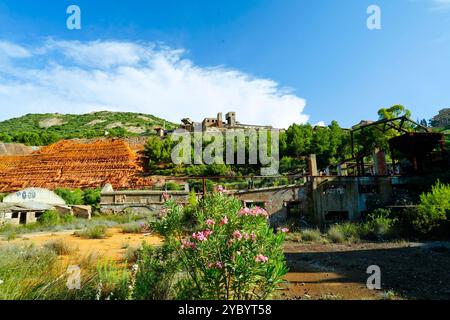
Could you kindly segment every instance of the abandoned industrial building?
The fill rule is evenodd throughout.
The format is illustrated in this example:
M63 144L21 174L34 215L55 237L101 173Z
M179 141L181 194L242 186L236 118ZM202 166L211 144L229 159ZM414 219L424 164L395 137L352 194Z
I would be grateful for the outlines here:
M54 210L62 214L67 214L90 219L91 217L91 208L88 206L74 205L76 206L68 206L64 200L53 192L49 190L41 188L30 188L21 190L6 196L0 204L0 224L4 223L15 224L15 225L24 224L35 223L44 212L50 210Z
M184 191L150 190L126 190L114 191L111 186L106 186L102 189L100 204L101 212L107 214L119 213L131 209L135 211L154 212L161 209L166 201L170 199L182 204L186 204L189 196L189 188L187 184L185 184Z
M362 219L366 213L380 207L396 205L409 197L411 179L415 176L426 175L433 169L449 170L449 158L445 146L445 139L442 133L433 132L405 117L400 118L362 122L350 130L352 158L341 162L334 168L318 171L315 154L307 157L308 172L299 176L301 183L254 189L250 183L248 188L225 191L241 200L244 206L262 205L269 212L272 224L280 224L288 218L304 218L319 225L336 221ZM154 176L145 171L145 159L142 153L145 137L136 137L134 142L124 139L100 139L92 141L63 141L38 149L21 146L2 145L3 154L0 158L0 192L9 194L0 205L0 221L8 220L15 224L34 222L45 210L55 210L89 218L92 210L81 206L67 206L64 201L51 191L57 188L102 188L99 209L103 214L117 214L129 210L152 212L158 211L169 198L181 204L187 203L190 192L188 181L191 177L179 177L175 180L180 185L178 191L165 190L164 186L172 177ZM181 127L191 131L197 128L204 130L223 130L239 128L272 128L268 127L242 124L236 120L236 113L228 112L223 121L221 112L216 118L205 118L200 124L184 118ZM385 150L364 148L365 132L376 125L379 130L395 130L400 134L389 140L389 148ZM163 135L165 131L156 127L158 133ZM359 142L355 143L355 136L359 136ZM206 190L197 194L200 198ZM408 123L412 124L406 129Z
M239 129L272 129L272 126L263 126L259 125L243 124L237 121L236 114L235 112L228 112L225 116L226 122L223 121L223 113L218 113L216 118L206 118L201 122L195 122L188 118L182 119L182 123L180 126L180 128L187 130L191 132L196 129L205 131L210 130L216 130Z
M440 110L438 114L439 115L434 116L432 120L433 126L438 127L442 127L444 128L450 126L450 108L445 108L441 110Z

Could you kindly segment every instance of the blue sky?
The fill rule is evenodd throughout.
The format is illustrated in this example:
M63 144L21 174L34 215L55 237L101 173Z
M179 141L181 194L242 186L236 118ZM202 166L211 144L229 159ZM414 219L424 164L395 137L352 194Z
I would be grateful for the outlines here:
M291 121L329 122L335 118L344 126L350 126L362 119L374 119L378 108L400 103L412 110L414 118L430 118L441 108L450 106L450 0L249 0L87 1L83 0L61 1L44 1L0 0L0 81L0 120L30 112L82 112L100 109L147 112L177 121L185 115L197 120L220 111L236 110L241 122L263 122L286 127ZM382 30L368 30L366 26L366 8L375 3L382 9ZM82 30L66 29L66 9L71 3L80 6L82 15ZM121 57L110 63L112 57Z

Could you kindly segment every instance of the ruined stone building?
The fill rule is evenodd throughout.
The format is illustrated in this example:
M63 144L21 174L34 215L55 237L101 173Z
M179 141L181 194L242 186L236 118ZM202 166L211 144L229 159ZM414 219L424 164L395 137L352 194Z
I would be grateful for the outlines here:
M241 123L236 120L236 112L228 112L225 116L225 122L222 114L220 111L215 118L206 118L201 122L195 122L188 118L182 119L182 123L180 127L187 130L192 132L195 129L202 129L203 131L212 130L240 129L265 129L269 130L273 128L270 126L265 126L246 124Z
M189 188L186 183L184 190L178 191L152 190L126 190L116 191L110 186L105 186L101 193L100 209L103 214L114 214L126 212L127 210L131 209L135 211L146 212L153 212L161 209L166 201L170 199L182 204L186 204L189 196Z
M33 223L37 222L39 217L45 212L51 210L55 211L62 215L71 215L77 217L89 219L91 218L91 206L75 205L66 205L66 202L54 192L43 188L28 188L13 193L6 196L0 204L0 225L6 223L16 225Z
M0 223L23 224L34 223L45 211L54 209L57 206L64 206L66 205L65 201L53 192L45 189L37 188L29 188L11 194L5 197L0 205Z
M443 108L445 109L440 110L438 115L434 116L432 120L433 124L433 126L438 127L445 127L450 126L450 108Z

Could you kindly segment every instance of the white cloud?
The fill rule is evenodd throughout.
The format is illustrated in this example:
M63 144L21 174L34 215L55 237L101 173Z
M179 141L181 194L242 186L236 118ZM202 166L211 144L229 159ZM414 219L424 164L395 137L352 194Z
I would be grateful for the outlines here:
M18 45L5 41L0 41L0 58L27 58L31 56L30 52L22 46Z
M318 123L313 126L326 127L326 123L323 121L319 121Z
M33 66L24 68L13 59L8 60L7 72L0 71L0 106L2 118L29 113L57 112L62 113L80 113L101 110L127 111L149 113L178 123L184 116L199 121L206 117L214 116L218 112L236 111L238 120L244 123L269 124L279 127L286 127L295 122L300 123L306 122L309 118L302 113L306 102L287 89L281 88L274 80L257 78L239 71L222 67L202 68L185 58L183 50L175 50L149 43L141 43L106 41L84 42L51 40L29 50L11 43L5 46L11 56L26 58L33 52L33 57L29 60ZM24 51L11 49L21 47Z
M450 9L450 0L432 0L432 5L431 10L434 11L442 11Z

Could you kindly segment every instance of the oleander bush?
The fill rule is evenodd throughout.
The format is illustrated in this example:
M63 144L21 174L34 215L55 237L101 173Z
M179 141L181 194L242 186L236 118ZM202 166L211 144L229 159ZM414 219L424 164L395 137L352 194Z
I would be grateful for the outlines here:
M152 226L154 230L158 232L165 238L166 248L165 256L175 256L179 263L178 270L179 276L174 286L174 297L180 299L265 299L271 297L282 282L282 278L287 272L282 244L285 238L285 232L276 232L268 225L268 213L263 209L258 207L250 208L241 208L240 200L224 195L220 191L206 196L193 207L183 207L172 201L168 201L159 218ZM185 214L187 210L195 219L196 223L193 231L186 224ZM153 259L153 263L158 267L157 262Z

